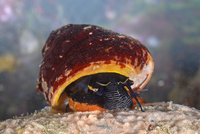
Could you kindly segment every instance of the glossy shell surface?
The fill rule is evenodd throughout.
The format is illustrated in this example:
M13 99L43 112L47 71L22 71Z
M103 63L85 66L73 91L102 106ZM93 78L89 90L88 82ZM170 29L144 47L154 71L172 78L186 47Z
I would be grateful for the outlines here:
M39 94L40 90L44 95L47 102L55 108L65 104L68 99L67 94L62 94L65 88L71 83L84 76L99 73L117 73L127 77L135 83L130 87L134 90L140 90L146 85L149 80L151 76L153 71L154 65L152 57L147 48L143 45L137 40L128 36L111 31L94 25L80 24L69 24L51 32L48 38L42 51L43 60L40 66L40 73L37 82L37 90Z

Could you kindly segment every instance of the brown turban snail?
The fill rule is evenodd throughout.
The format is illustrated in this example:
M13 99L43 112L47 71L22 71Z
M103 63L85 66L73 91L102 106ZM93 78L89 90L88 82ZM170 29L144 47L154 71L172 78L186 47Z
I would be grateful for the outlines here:
M94 25L80 24L82 25L74 24L69 24L51 32L42 51L43 60L40 66L40 72L37 83L37 93L41 91L44 95L47 102L55 109L63 110L68 105L71 110L76 111L110 110L131 109L136 101L139 105L145 101L137 96L137 91L142 89L148 82L152 74L154 66L153 60L151 55L145 46L144 46L136 39Z

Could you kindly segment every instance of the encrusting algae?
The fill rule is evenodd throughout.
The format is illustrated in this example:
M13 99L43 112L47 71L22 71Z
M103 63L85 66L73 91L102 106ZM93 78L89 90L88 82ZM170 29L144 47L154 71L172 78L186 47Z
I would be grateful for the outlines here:
M7 54L0 55L0 66L1 64L0 69L0 73L3 72L7 72L5 71L12 72L13 72L16 66L17 62L17 60L12 54L6 53Z
M190 108L186 106L176 104L172 104L172 102L164 103L166 102L160 102L158 103L153 103L141 104L145 112L141 112L138 105L136 105L135 110L106 111L77 112L59 113L50 107L48 107L39 112L34 112L36 113L30 115L18 117L4 121L0 123L0 133L5 134L11 133L30 134L34 133L41 134L47 134L58 133L62 134L75 133L90 133L88 134L100 133L105 134L116 133L153 134L174 134L178 133L183 134L200 134L200 111L194 108Z

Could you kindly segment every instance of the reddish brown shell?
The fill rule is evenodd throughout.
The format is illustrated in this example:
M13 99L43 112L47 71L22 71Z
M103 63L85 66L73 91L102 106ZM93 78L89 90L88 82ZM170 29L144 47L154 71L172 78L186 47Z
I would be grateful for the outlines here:
M39 94L40 90L44 95L48 103L54 107L64 104L67 99L66 95L61 95L64 89L71 83L79 78L83 76L99 73L112 72L121 74L128 77L135 83L132 86L133 90L141 84L140 89L141 89L146 85L150 78L152 74L154 66L153 60L151 55L145 46L142 45L139 41L135 39L122 34L117 33L100 27L99 26L82 24L83 25L73 24L69 24L51 32L50 36L48 38L42 51L43 59L42 63L40 66L40 72L37 83L37 90Z

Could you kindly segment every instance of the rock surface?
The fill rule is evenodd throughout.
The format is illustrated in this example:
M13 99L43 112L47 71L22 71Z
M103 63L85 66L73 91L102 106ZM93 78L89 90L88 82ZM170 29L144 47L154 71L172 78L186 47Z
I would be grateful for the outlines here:
M78 112L62 113L58 113L58 111L52 110L51 107L48 107L39 112L34 112L36 113L30 115L18 117L11 119L7 119L6 121L0 122L0 133L5 134L9 133L32 134L50 134L57 133L62 134L75 133L86 133L93 134L100 133L104 134L117 133L152 134L174 134L178 133L189 134L200 134L200 111L196 109L187 107L182 105L174 104L171 102L166 103L164 102L160 102L158 103L153 103L143 104L142 106L145 112L141 112L138 106L135 107L135 110L121 111L106 111L102 112L98 111L88 112Z

